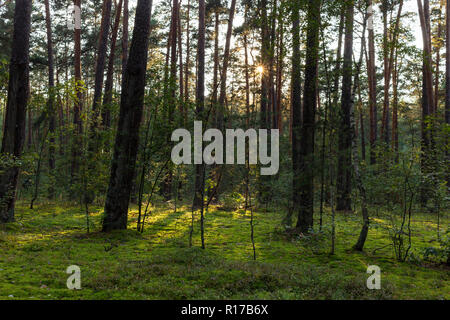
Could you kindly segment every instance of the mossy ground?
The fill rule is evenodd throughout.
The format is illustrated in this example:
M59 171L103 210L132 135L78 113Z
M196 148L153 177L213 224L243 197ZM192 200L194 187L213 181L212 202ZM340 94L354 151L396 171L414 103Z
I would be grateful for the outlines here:
M250 238L249 214L222 211L212 208L206 215L205 233L206 250L200 249L200 237L198 219L195 224L194 247L188 248L191 213L186 206L175 211L167 206L153 209L142 234L136 231L137 209L132 208L129 218L129 230L105 234L100 232L102 207L90 207L91 232L86 234L86 216L79 207L56 204L41 204L31 211L24 202L18 204L16 210L16 222L0 227L0 299L450 299L450 273L448 267L422 262L399 262L395 259L387 230L382 225L388 223L384 217L374 217L364 253L350 251L359 234L361 219L357 214L337 214L337 239L335 255L330 256L329 215L325 215L325 233L305 238L287 236L280 226L284 214L280 212L255 212L255 236L257 260L252 262L253 254ZM437 245L435 215L414 214L412 228L412 249L416 254L422 248ZM81 290L69 290L66 286L66 267L77 264L81 269ZM367 290L367 265L377 265L381 268L382 290ZM443 217L442 226L449 226L448 217Z

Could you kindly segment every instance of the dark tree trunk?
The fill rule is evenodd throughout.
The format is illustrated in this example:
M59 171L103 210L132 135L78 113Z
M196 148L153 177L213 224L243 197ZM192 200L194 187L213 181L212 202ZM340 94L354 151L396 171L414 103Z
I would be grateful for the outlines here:
M9 81L5 120L5 125L3 129L3 134L1 150L1 154L6 156L11 156L17 159L21 156L25 137L26 114L27 102L29 94L29 46L31 18L32 0L16 0L14 18L14 28L9 75ZM0 222L4 223L14 221L14 214L15 200L19 170L17 166L0 168Z
M232 30L233 23L236 4L236 0L232 0L229 14L228 27L226 36L226 40L223 61L222 71L220 81L219 107L218 114L218 127L223 129L223 121L225 106L226 93L227 77L227 73L229 61Z
M261 77L261 90L260 113L260 126L263 130L269 128L270 117L269 114L269 79L270 57L270 52L271 48L267 12L267 0L260 0L261 14L261 62L263 70Z
M197 56L197 74L196 97L196 119L202 121L204 120L204 101L205 79L205 0L199 0L199 18L198 33ZM201 234L202 248L205 249L204 234L204 214L203 210L204 206L204 196L205 174L205 164L195 164L195 186L193 204L193 210L199 208L200 208L201 218Z
M447 0L446 3L446 73L445 96L445 123L450 126L450 9L449 5L450 5L449 0ZM447 150L447 165L450 165L450 152ZM447 176L447 185L450 185L450 174L448 171ZM446 141L448 146L449 140L449 136ZM450 256L447 263L449 265Z
M108 63L107 76L105 83L105 87L103 100L102 117L102 123L105 128L109 128L111 124L111 114L110 110L112 101L113 87L114 66L115 58L115 52L117 39L118 29L119 27L123 0L119 0L119 2L115 9L116 11L115 19L113 27L112 34L110 49L110 54Z
M128 32L129 22L128 24L129 18L129 11L128 0L124 0L123 7L122 29L122 80L123 78L125 73L127 61L128 59Z
M343 67L342 93L340 125L338 142L339 152L338 159L337 192L337 210L342 211L351 211L351 138L350 113L352 89L352 66L353 44L354 1L350 0L346 4L345 33L344 58Z
M424 175L429 172L431 163L430 163L432 151L430 147L432 138L431 135L432 130L427 129L427 122L434 104L433 86L432 63L431 36L430 23L429 0L425 0L422 6L422 0L417 0L418 4L418 8L423 40L423 83L422 106L422 118L421 125L422 129L421 156L421 170ZM421 202L423 206L426 205L428 197L428 189L429 191L428 183L425 182L422 186L421 191Z
M133 181L136 160L137 150L139 143L139 127L141 122L145 87L145 80L148 50L150 22L151 0L138 0L136 11L135 23L129 57L122 84L121 102L118 125L111 168L110 180L106 198L105 209L105 214L103 222L103 231L107 232L116 229L126 229L127 225L127 220L128 208Z
M377 138L377 98L376 87L377 81L376 77L375 54L375 42L373 22L373 15L374 13L372 0L369 0L368 21L368 34L369 56L367 66L368 71L369 93L369 111L370 133L370 137L369 141L370 145L370 163L375 165L376 161L376 154L375 150Z
M82 130L82 124L81 115L83 98L81 78L81 29L79 26L75 26L74 35L74 62L76 89L76 100L74 104L74 110L73 123L75 128L72 149L71 181L72 185L78 181L77 174L78 176L80 157L80 150ZM74 4L81 12L81 0L74 0Z
M48 81L49 85L48 100L49 128L50 141L48 159L49 163L49 167L50 175L54 176L55 164L55 108L54 75L54 63L53 54L52 33L49 0L45 0L46 31L47 31L47 44L48 66ZM53 183L51 183L48 190L48 195L51 200L54 196L54 190Z
M296 1L292 8L292 26L293 48L292 58L291 91L291 108L292 124L291 128L292 132L292 140L293 184L292 197L293 205L293 209L290 210L286 218L285 224L289 226L292 224L291 212L300 212L301 203L299 196L301 192L301 187L300 180L297 178L301 176L301 162L300 158L301 148L301 99L301 88L300 47L300 38L299 34L300 30L299 4Z
M93 118L91 127L90 128L91 132L90 151L95 153L98 148L98 140L99 138L97 132L99 127L98 118L100 114L101 99L102 95L104 77L104 73L106 56L108 39L110 26L111 10L112 0L104 0L103 4L101 24L97 52L97 56L95 72L95 83L93 100L92 113Z
M213 85L212 92L211 101L215 110L217 102L218 102L218 94L219 74L218 76L219 70L219 11L216 7L215 14L215 20L214 43L214 55L213 78Z
M197 56L197 72L196 95L196 118L199 122L204 120L204 101L205 79L205 4L204 0L199 0L199 18L198 33ZM195 185L193 205L194 209L202 208L204 201L203 196L204 190L203 186L204 180L204 168L202 164L195 164Z
M315 115L317 102L318 64L319 41L320 23L320 14L321 0L308 0L307 27L307 40L305 68L304 102L303 105L303 122L301 132L300 144L299 169L302 174L299 176L294 175L295 179L300 179L299 194L295 195L299 197L300 205L298 208L298 216L297 227L301 233L307 233L313 226L314 200L314 157Z
M185 72L185 85L184 92L185 96L184 97L184 101L187 102L189 101L189 84L190 52L190 1L188 0L187 9L186 33L186 51ZM185 124L187 120L187 110L185 110L184 116Z

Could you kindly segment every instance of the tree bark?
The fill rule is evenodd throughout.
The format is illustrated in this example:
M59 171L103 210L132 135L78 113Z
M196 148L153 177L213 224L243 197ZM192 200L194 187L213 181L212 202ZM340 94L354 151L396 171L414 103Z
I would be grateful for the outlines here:
M295 1L292 6L291 18L292 20L292 55L291 94L291 106L292 124L291 128L292 132L292 153L293 175L293 187L292 194L293 208L288 213L285 220L285 225L292 226L292 212L300 212L301 205L299 195L301 192L301 187L300 180L297 178L301 176L301 161L300 157L301 149L301 91L301 74L300 61L301 57L300 52L300 38L299 34L300 30L299 1Z
M198 33L197 56L197 73L196 96L196 119L200 121L204 121L204 101L205 79L205 12L205 0L199 0L199 16ZM201 215L201 234L202 248L205 248L204 235L204 213L203 215L204 202L205 168L203 164L195 164L195 186L193 204L193 211L199 208Z
M318 70L319 35L320 29L320 14L321 0L308 0L307 27L307 45L306 50L304 94L303 113L303 122L301 132L300 144L299 169L302 173L299 177L294 175L295 179L300 179L299 196L300 205L298 211L297 229L303 233L307 233L313 226L314 200L314 171L315 117L318 89L317 90Z
M55 164L55 109L55 105L54 78L54 61L53 54L52 33L49 0L44 0L46 21L47 41L48 69L48 82L49 86L48 99L49 129L50 141L48 154L49 168L50 175L54 176ZM51 183L48 190L48 195L49 199L53 199L54 195L54 190L53 183Z
M114 66L115 58L115 52L117 39L118 29L119 27L123 0L120 0L115 9L116 11L115 19L112 32L112 36L111 40L109 62L108 60L107 77L105 83L105 87L103 100L102 117L102 123L104 128L109 128L111 125L111 114L110 110L112 101L113 87Z
M375 56L375 42L373 21L373 17L374 13L372 0L368 0L368 34L369 56L367 64L369 88L369 111L370 133L370 163L375 165L376 161L376 153L375 151L377 139L377 89L376 91L377 83L376 75Z
M142 116L143 103L144 97L149 38L151 4L151 0L138 0L136 11L135 21L130 52L122 84L121 102L118 125L111 168L110 180L105 203L105 215L103 221L103 231L106 232L116 229L126 229L127 225L127 220L128 208L133 181L136 160L137 150L139 143L139 128Z
M74 110L73 123L75 128L74 133L74 138L72 148L71 182L72 185L77 182L78 178L77 177L79 169L80 155L80 150L82 130L83 130L82 125L81 115L83 103L82 83L81 76L81 28L77 28L75 25L74 36L74 67L75 79L76 89L75 87L76 95L76 100L74 103ZM81 0L74 0L74 6L79 8L81 13Z
M337 205L336 210L341 211L351 211L351 142L352 142L350 117L352 88L352 75L353 35L354 13L354 0L349 0L346 5L344 59L343 66L342 95L341 108L340 112L341 116L338 141L339 153L338 158L337 191Z
M25 132L27 101L29 96L29 49L31 22L31 18L32 0L16 0L14 16L14 29L9 74L8 96L7 100L6 111L1 150L1 155L10 156L17 160L21 155L25 138ZM19 166L13 166L0 169L0 222L5 223L14 221L15 198L16 194L19 170Z

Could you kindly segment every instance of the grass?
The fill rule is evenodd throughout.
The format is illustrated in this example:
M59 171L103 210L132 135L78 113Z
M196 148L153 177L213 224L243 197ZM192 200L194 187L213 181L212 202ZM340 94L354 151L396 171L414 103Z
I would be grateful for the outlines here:
M289 236L279 227L284 214L279 212L255 212L255 236L257 261L252 261L253 254L250 239L250 217L241 211L229 212L212 209L206 215L206 250L200 249L199 219L195 220L194 247L188 248L189 229L191 214L187 207L182 207L176 213L166 205L154 208L142 234L136 232L137 208L132 208L129 217L129 229L105 234L100 232L102 208L90 208L91 232L87 235L85 214L79 207L56 204L42 204L30 211L25 203L18 203L16 210L17 222L0 227L0 299L450 299L450 277L448 267L424 262L398 262L395 258L386 227L389 223L384 216L374 217L364 252L359 253L349 250L356 240L360 229L361 217L354 214L337 214L337 235L336 254L330 257L329 216L325 217L324 232L308 237ZM414 215L412 227L412 251L417 257L423 248L437 245L435 216ZM66 286L66 267L77 264L81 269L81 290L69 290ZM381 268L382 290L367 290L367 265L377 265ZM449 221L447 216L440 224L448 227Z

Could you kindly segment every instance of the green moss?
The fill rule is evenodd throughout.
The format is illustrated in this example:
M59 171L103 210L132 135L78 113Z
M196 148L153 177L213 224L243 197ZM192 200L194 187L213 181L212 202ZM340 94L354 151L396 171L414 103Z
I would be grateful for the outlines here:
M188 248L188 242L191 214L187 206L175 213L162 205L154 209L146 221L145 231L141 234L136 231L137 212L133 207L130 213L129 230L104 234L100 232L102 207L90 208L91 232L86 234L86 218L82 209L74 206L50 204L41 205L32 210L19 203L16 210L17 222L0 227L0 299L226 299L450 299L450 280L448 268L422 263L402 263L395 260L386 226L388 222L380 216L373 220L364 252L359 253L349 250L357 238L360 228L360 217L356 215L337 215L336 255L329 256L329 216L325 215L324 232L308 237L287 236L279 226L284 214L277 212L255 212L255 236L257 261L252 261L253 253L250 238L249 215L238 212L216 211L213 207L205 214L206 250L201 250L198 217L195 224L193 248ZM415 215L413 225L413 253L436 242L436 224L430 216ZM67 290L65 269L71 265L78 265L81 269L82 290ZM382 273L382 290L367 290L367 265L379 265ZM442 225L448 225L448 218L443 218Z

